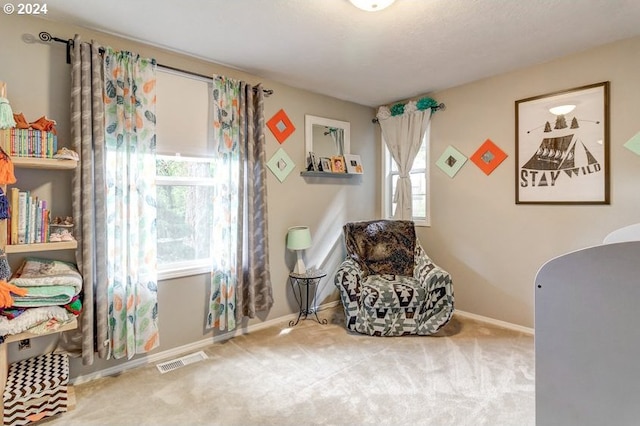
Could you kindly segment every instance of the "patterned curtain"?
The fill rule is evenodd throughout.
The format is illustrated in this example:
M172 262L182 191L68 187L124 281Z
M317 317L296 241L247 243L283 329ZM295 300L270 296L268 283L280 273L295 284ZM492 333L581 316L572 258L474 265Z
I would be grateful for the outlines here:
M71 52L71 126L72 148L80 155L80 166L74 172L72 205L74 219L76 223L75 236L78 242L76 253L76 261L83 278L83 309L80 319L80 329L78 333L67 332L62 335L64 349L73 352L81 351L83 364L90 365L94 362L94 342L104 342L108 337L107 314L106 260L106 244L104 238L97 238L105 228L106 211L104 201L105 174L104 159L104 112L103 93L104 89L103 62L99 51L100 47L94 43L83 43L76 34ZM100 357L104 359L107 355L107 348L100 344L97 349Z
M269 310L273 304L268 245L267 196L266 183L267 179L265 146L264 93L261 84L255 87L241 82L240 112L240 153L242 159L241 166L246 167L241 172L241 176L246 184L243 190L243 229L243 272L241 281L238 283L237 300L238 311L237 318L245 317L254 318L257 312Z
M236 81L219 76L213 80L212 102L214 143L216 144L215 157L215 174L214 203L212 246L212 255L213 259L211 285L210 305L207 323L209 328L214 327L220 330L233 330L236 326L236 288L241 267L241 244L237 244L239 240L240 206L240 157L239 142L240 132L239 119L240 111L239 106L240 86Z
M152 59L145 59L132 53L107 49L104 55L105 88L104 93L105 110L106 182L106 211L108 308L111 355L115 358L131 358L136 354L147 352L159 346L157 322L156 215L156 198L155 185L156 165L155 104L156 62Z
M270 278L268 253L266 187L266 156L264 150L264 97L261 85L256 86L256 97L252 85L221 76L215 76L212 97L213 130L216 147L216 183L214 199L214 222L212 240L212 253L213 257L210 304L207 325L220 330L233 330L239 320L246 316L253 318L257 312L270 309L273 304L272 289Z

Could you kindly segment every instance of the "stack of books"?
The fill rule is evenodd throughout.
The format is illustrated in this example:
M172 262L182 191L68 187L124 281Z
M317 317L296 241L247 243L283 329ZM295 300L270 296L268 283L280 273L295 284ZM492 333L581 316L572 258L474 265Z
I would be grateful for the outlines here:
M9 199L11 216L9 220L8 244L23 244L42 243L49 242L49 233L50 214L46 200L41 200L37 197L33 196L29 191L21 191L17 188L11 188L9 191Z
M11 129L0 130L5 132L4 138L7 143L8 152L10 156L45 158L52 158L57 151L57 136L51 132L29 129L25 129L9 128Z

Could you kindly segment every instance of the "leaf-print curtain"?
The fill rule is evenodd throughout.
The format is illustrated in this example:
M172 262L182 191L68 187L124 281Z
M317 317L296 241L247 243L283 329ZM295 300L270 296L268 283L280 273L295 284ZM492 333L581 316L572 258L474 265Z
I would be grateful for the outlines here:
M155 185L156 163L155 106L156 61L129 52L108 50L104 53L105 101L106 187L106 212L107 260L109 333L111 354L114 358L131 358L136 354L148 352L159 345L157 324L156 197Z
M254 89L251 85L222 76L214 76L211 108L212 112L216 162L216 182L214 204L212 247L213 258L210 303L207 325L220 330L233 330L239 320L246 316L251 318L255 317L256 312L270 309L273 303L268 254L266 184L266 156L264 150L264 95L260 84Z
M241 267L241 251L238 228L239 218L240 179L239 142L239 97L240 85L230 79L220 77L214 78L211 107L213 116L213 136L216 148L214 155L216 159L215 164L214 212L213 217L212 254L213 260L212 269L210 305L207 323L209 328L214 327L221 330L233 330L236 326L236 288Z

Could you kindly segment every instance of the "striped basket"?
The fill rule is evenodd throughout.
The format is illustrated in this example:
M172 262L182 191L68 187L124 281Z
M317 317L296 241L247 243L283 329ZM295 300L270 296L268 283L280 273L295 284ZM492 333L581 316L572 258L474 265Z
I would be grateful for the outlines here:
M68 403L68 394L67 390L69 374L69 363L67 355L57 354L46 354L11 364L9 367L7 383L3 394L4 410L4 426L25 425L39 420L43 418L66 412Z

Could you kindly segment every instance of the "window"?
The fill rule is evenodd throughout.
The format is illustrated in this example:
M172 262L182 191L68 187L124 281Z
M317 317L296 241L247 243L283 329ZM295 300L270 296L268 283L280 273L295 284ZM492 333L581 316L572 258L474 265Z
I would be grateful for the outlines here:
M212 159L190 157L158 155L156 163L157 209L157 241L158 269L161 275L166 278L204 272L210 270L211 260L210 236L212 231L213 165Z
M208 272L212 268L210 238L212 232L213 184L214 163L210 155L209 104L212 85L210 80L158 67L157 76L157 148L156 171L157 205L157 250L159 280Z
M429 128L427 128L421 147L414 161L410 174L412 184L413 212L413 219L417 226L430 226L429 195ZM382 196L383 206L383 213L386 218L392 218L397 204L393 201L393 197L399 176L398 167L387 148L383 138L383 192Z

